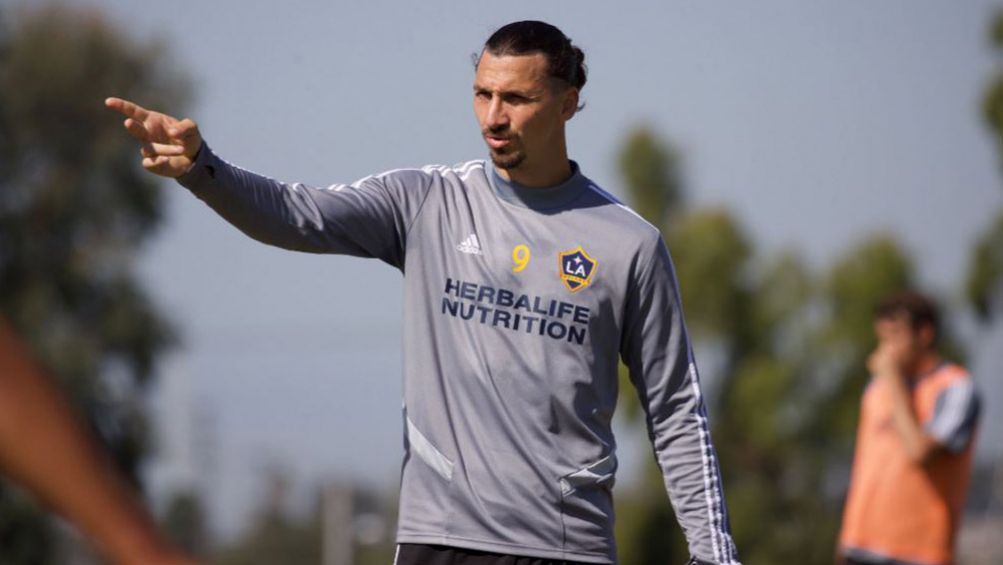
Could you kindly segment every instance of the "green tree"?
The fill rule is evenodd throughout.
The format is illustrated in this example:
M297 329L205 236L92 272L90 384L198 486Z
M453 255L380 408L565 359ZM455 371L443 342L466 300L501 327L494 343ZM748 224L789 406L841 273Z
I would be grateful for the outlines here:
M1002 208L998 212L995 220L972 249L966 287L967 297L981 318L986 322L992 317L994 302L1003 296L1003 216ZM983 117L998 142L998 150L1003 158L1003 70L998 68L990 82L983 97L982 108ZM999 11L993 19L990 34L991 41L997 57L1003 56L1003 11Z
M212 562L217 565L267 565L280 563L286 565L314 565L321 562L321 524L320 505L304 516L297 516L290 513L288 496L292 481L290 475L280 467L268 469L266 478L268 486L263 492L263 496L248 528L235 542L218 551Z
M673 255L691 337L704 355L700 365L715 368L704 380L715 385L716 394L708 400L732 521L733 535L746 565L831 563L841 511L844 486L832 478L847 475L859 400L867 376L863 361L873 346L872 309L881 296L912 284L911 260L891 236L878 234L863 240L822 274L813 274L793 251L774 258L757 258L754 244L735 217L725 208L687 210L681 185L677 184L679 161L669 146L645 130L630 135L619 158L627 188L639 212L660 227ZM685 561L685 547L666 502L657 466L649 465L640 484L616 497L621 561L642 565ZM624 394L622 413L637 424L641 412L632 394ZM632 150L642 154L635 159L628 156Z
M189 555L200 556L205 554L209 544L207 519L202 500L196 490L186 488L174 493L170 499L162 520L164 530L171 540L175 543Z
M749 306L748 283L745 271L751 248L742 229L726 210L715 209L692 212L686 209L677 154L670 145L660 140L649 130L641 128L629 135L620 154L621 171L633 205L640 214L662 230L672 252L680 284L686 318L694 337L716 346L728 366L732 365L747 345L745 336L749 333L741 325L747 317L734 313L747 311ZM664 484L657 466L648 465L635 492L618 493L617 502L619 551L622 562L644 564L684 562L688 554L664 494ZM640 424L642 414L634 394L623 394L622 411L632 423ZM622 390L632 390L622 369Z
M814 416L814 441L824 442L835 434L844 440L851 439L857 423L859 397L868 377L864 368L867 356L877 343L872 331L874 308L883 297L892 292L912 287L914 283L914 271L911 261L891 235L881 234L865 240L845 253L828 274L825 285L825 301L828 323L819 336L824 362L826 382L820 383L826 390Z
M654 132L645 127L638 127L627 137L619 154L619 170L631 192L632 205L637 212L654 225L662 226L668 216L681 210L684 204L684 196L679 167L679 157L673 149L657 137Z
M127 475L134 480L149 445L140 394L153 376L156 361L172 341L172 330L150 301L133 272L137 252L161 221L162 201L156 182L139 167L135 147L101 103L110 92L178 108L187 89L180 75L167 64L161 44L135 41L118 31L96 11L46 4L9 13L0 5L0 313L9 320L61 382L81 412L89 418ZM0 485L0 539L48 536L37 513L17 510L8 487ZM5 563L51 563L51 542L15 557L5 553Z

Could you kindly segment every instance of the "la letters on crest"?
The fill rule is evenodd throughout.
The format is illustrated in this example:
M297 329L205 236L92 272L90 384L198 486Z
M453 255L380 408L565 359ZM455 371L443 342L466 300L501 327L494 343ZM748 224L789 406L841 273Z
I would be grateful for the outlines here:
M559 275L566 287L572 292L577 292L589 285L597 269L598 262L584 251L579 245L576 249L559 253Z

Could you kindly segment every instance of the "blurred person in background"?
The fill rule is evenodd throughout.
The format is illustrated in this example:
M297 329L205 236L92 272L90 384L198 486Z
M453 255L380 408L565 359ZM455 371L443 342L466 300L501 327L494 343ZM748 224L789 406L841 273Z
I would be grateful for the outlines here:
M193 565L192 561L180 553L158 530L138 495L116 469L110 457L70 406L65 396L7 324L0 318L0 474L26 488L41 501L76 525L113 562L120 565Z
M227 220L255 239L287 249L378 258L404 273L404 391L405 453L401 484L397 565L554 565L616 562L611 489L617 467L612 422L618 391L618 360L626 362L648 419L648 431L676 514L688 541L693 563L737 565L707 414L683 318L674 271L660 232L584 176L567 152L565 124L579 111L579 94L587 79L583 52L556 27L534 20L504 25L489 38L477 59L472 102L490 158L456 165L401 169L326 188L278 182L224 162L204 143L196 125L113 97L105 103L125 116L125 128L140 141L145 169L177 180Z
M872 378L863 395L851 480L844 510L837 561L849 565L877 564L894 565L948 565L954 563L954 548L970 477L980 402L973 380L963 367L944 360L937 349L940 332L938 308L929 298L910 290L887 297L876 309L874 327L878 344L866 363Z

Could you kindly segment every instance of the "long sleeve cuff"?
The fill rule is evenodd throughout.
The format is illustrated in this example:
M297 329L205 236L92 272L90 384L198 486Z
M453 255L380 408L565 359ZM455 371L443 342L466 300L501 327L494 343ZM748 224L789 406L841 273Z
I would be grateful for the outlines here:
M197 193L200 187L215 180L216 170L216 166L215 161L218 159L204 140L197 154L196 159L188 171L175 179L180 184L186 188Z

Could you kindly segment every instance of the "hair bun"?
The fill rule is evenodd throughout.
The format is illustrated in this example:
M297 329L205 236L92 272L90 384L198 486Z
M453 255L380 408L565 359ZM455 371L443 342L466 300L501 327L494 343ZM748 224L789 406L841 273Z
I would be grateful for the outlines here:
M580 90L585 84L587 77L587 67L584 62L585 58L585 53L578 47L573 45L571 46L575 59L575 77L574 86Z

